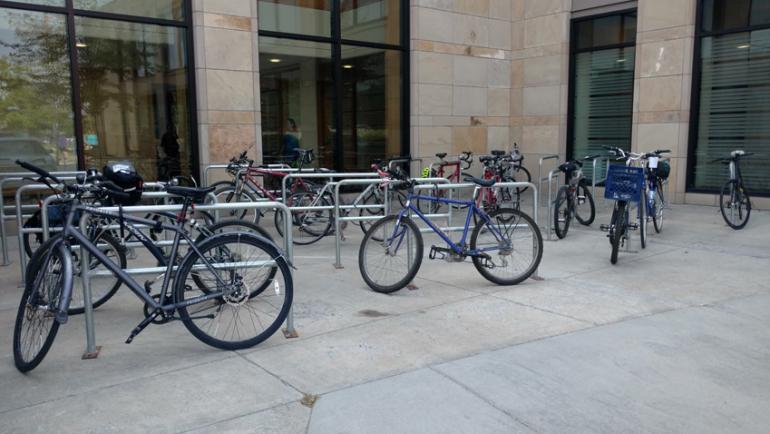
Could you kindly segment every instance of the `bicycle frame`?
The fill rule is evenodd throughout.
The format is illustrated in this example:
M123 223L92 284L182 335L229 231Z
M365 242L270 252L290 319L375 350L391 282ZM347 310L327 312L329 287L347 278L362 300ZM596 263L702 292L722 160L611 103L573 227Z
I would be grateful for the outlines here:
M491 228L494 235L499 241L505 241L503 236L491 222L489 215L476 205L475 201L465 201L417 195L410 193L407 198L406 208L399 212L396 224L393 233L390 238L391 242L397 237L396 233L401 219L408 216L410 212L413 212L450 246L455 253L470 256L478 256L486 251L499 250L499 247L492 247L484 249L479 249L467 250L463 247L466 243L467 238L469 231L472 217L476 215L480 216L484 221ZM427 218L417 207L411 203L415 200L423 200L451 205L456 205L467 206L468 210L462 236L458 244L453 242L448 235Z
M209 300L221 297L225 292L219 291L189 299L179 303L164 304L156 300L132 277L117 264L109 258L84 234L72 225L76 211L113 220L122 218L127 223L126 228L134 234L140 234L148 241L148 237L130 224L145 225L175 232L171 255L167 260L161 292L160 301L166 299L172 274L175 270L175 266L180 242L184 239L193 252L203 259L205 266L211 271L215 267L204 257L196 245L183 228L183 222L174 225L129 215L121 215L82 205L73 206L68 216L63 232L62 242L66 242L70 237L75 239L81 249L85 249L111 272L136 295L155 310L161 309L165 312L172 312L179 308L196 304ZM66 312L71 297L72 285L66 285L61 297L67 301L63 311ZM153 248L150 250L156 258L166 260L161 251L149 241ZM212 273L216 277L218 285L228 286L217 273Z

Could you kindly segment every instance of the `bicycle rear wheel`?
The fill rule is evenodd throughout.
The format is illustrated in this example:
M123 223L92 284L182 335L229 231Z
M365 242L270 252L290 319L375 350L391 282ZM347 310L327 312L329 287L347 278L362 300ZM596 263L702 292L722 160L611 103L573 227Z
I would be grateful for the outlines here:
M14 364L20 372L27 372L38 366L49 350L57 333L60 324L56 318L65 285L71 284L72 266L70 254L61 242L51 250L42 260L37 262L35 267L29 267L27 271L34 277L31 281L27 281L18 309L14 327L13 344Z
M654 228L657 234L662 232L663 225L664 209L665 205L664 198L662 191L662 183L658 180L656 191L654 198L654 203L652 209L652 216Z
M743 229L748 222L751 210L751 204L748 194L743 187L736 181L731 180L724 184L720 196L720 207L721 213L726 223L732 228L736 230Z
M325 236L331 234L334 221L333 209L324 209L322 210L298 210L292 211L292 227L293 243L299 245L307 245L315 243ZM290 207L310 207L314 206L325 207L334 205L328 195L319 196L315 193L303 192L299 192L290 196L287 200L286 205ZM276 212L274 222L279 235L284 236L283 212Z
M565 238L568 232L571 221L572 215L571 209L572 205L569 199L569 187L563 185L558 192L553 207L553 223L555 232L558 238L561 239Z
M236 233L227 233L208 238L198 246L201 255L193 252L187 255L179 269L179 273L175 281L175 302L179 303L219 292L222 296L179 308L178 313L186 328L197 338L208 345L225 350L235 350L249 348L262 342L274 334L285 320L291 307L293 296L293 284L291 272L284 256L267 240L250 234ZM271 289L255 294L254 289L263 285L267 278ZM196 281L203 281L210 294L198 288Z
M585 226L591 225L595 219L596 212L594 200L590 190L584 182L581 182L578 186L577 195L577 199L574 205L575 209L575 216L578 222ZM583 201L581 204L581 197Z
M249 203L258 201L258 197L251 191L246 191L246 187L242 187L242 191L238 192L237 188L233 186L225 185L223 187L214 191L218 203L234 203L245 202ZM261 215L260 211L255 209L245 209L239 210L220 211L220 219L233 219L249 221L255 223L259 222Z
M475 227L471 237L470 248L484 253L472 258L473 264L482 276L488 280L499 285L515 285L529 278L537 269L542 258L543 246L542 235L537 225L531 217L526 214L514 209L498 209L488 215L489 219L480 218L479 224Z
M375 223L367 232L361 244L359 251L359 269L364 280L370 288L377 292L384 293L390 293L400 290L413 280L421 265L423 254L423 240L418 228L408 217L386 216Z

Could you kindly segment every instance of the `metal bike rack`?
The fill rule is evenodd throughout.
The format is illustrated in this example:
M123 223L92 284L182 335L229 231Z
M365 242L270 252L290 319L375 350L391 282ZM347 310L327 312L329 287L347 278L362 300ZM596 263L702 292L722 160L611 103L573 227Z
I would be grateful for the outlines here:
M555 176L562 172L558 168L550 171L547 178L548 184L547 205L548 203L547 214L547 220L546 224L547 240L549 241L553 241L552 236L553 229L552 225L554 214L553 216L555 201L556 200L552 195L552 189L553 181ZM557 182L559 177L556 177Z
M271 208L278 210L284 214L284 251L289 265L293 264L293 244L291 232L291 212L287 206L278 202L247 202L245 203L228 203L212 205L199 205L195 208L204 211ZM98 357L100 348L96 343L92 299L91 282L91 276L112 275L109 271L90 272L89 267L81 267L81 275L84 304L86 336L86 349L82 359L93 359ZM124 213L171 212L177 212L182 209L182 205L160 205L156 206L135 206L122 208ZM144 268L124 269L129 275L152 275L161 274L167 271L166 267L150 267ZM294 325L293 306L289 311L286 321L286 327L283 332L286 338L297 338L298 334ZM84 214L79 222L81 231L86 233L87 229L88 214ZM90 264L90 252L82 248L82 263ZM119 212L119 207L99 208L108 212ZM288 272L293 275L291 265Z
M608 174L609 169L609 165L610 157L600 157L602 158L597 158L593 160L592 165L592 195L596 200L596 187L598 182L605 182ZM605 165L606 169L604 174L601 178L597 177L598 170L597 172L598 162L603 161L607 163Z
M538 168L538 191L543 191L542 185L543 181L547 181L548 177L543 178L543 162L550 160L556 160L555 164L558 166L560 161L560 156L557 154L553 154L547 155L539 159ZM547 206L551 206L548 203ZM539 224L539 221L536 222Z
M341 221L355 221L378 220L389 214L390 193L389 195L390 184L397 181L377 177L368 179L348 179L337 181L334 186L335 214L335 263L333 264L336 269L340 269L344 268L341 262L341 246L342 236ZM386 190L384 205L340 205L340 190L342 186L349 185L370 185L372 184L386 184ZM364 209L367 208L375 208L384 210L384 215L362 216L341 216L340 210L345 209ZM415 180L421 183L428 183L437 184L450 182L445 178L424 178ZM451 206L448 214L440 214L430 215L433 217L445 217L451 219ZM429 186L420 186L424 188L433 188Z
M2 173L0 181L0 242L2 242L2 262L0 266L6 266L10 264L8 256L7 235L6 220L16 220L16 216L7 215L5 211L16 210L16 205L5 205L4 200L4 196L2 192L7 184L12 183L17 183L29 181L29 178L40 177L36 174L31 172L14 172L10 173ZM61 180L74 180L77 175L85 174L85 172L79 171L59 171L50 173ZM37 207L34 205L24 205L21 209L28 210L33 210Z

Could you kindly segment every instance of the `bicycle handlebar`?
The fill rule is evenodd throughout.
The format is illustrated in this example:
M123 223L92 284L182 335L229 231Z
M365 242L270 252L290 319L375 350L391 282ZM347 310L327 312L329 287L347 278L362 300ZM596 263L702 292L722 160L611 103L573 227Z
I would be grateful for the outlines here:
M47 171L41 168L20 160L16 160L16 164L29 171L36 173L45 179L49 179L53 180L56 184L61 184L61 181L56 177L51 174Z

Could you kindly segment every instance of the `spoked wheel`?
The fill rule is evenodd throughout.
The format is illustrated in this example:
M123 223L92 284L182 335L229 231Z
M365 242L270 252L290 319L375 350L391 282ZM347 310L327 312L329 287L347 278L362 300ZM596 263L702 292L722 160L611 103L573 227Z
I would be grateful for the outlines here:
M661 233L663 226L664 209L665 205L661 190L662 186L659 184L656 192L654 196L654 200L652 208L652 217L654 228L657 233Z
M287 317L293 299L293 283L289 267L285 259L270 242L254 235L238 233L228 233L209 238L198 246L201 254L191 253L183 261L175 282L175 302L180 303L201 296L221 292L222 296L187 306L180 307L178 313L186 328L197 338L207 344L220 349L233 350L249 348L262 342L275 333ZM208 294L197 287L193 280L203 280L206 288L213 292ZM264 285L265 279L269 280L268 289L256 295L254 290Z
M647 229L648 223L647 214L646 193L645 191L642 199L638 204L638 209L637 213L638 221L639 228L640 242L642 249L646 249L647 239Z
M293 243L299 245L308 245L316 242L333 231L332 226L334 222L333 209L324 209L322 210L298 210L292 211L292 227ZM315 193L305 192L299 192L290 196L287 200L286 205L290 207L312 207L317 206L321 207L332 206L333 203L329 197L325 195L318 197ZM282 212L277 211L275 214L275 225L278 232L282 237L284 233L284 221Z
M582 182L578 185L577 198L574 204L575 212L575 216L578 222L585 226L589 226L594 222L596 213L594 200L590 190L584 182Z
M384 195L380 189L377 189L373 191L362 200L362 205L367 206L359 210L359 216L361 217L370 218L378 216L384 216L384 209L380 208L369 208L367 207L377 205L381 206L384 205ZM357 221L364 235L376 220L374 219L367 220L363 220Z
M553 207L553 223L555 232L559 239L565 238L569 229L572 215L569 197L569 187L563 185L558 192Z
M617 202L612 215L611 224L610 241L612 246L611 259L612 265L617 263L619 249L627 229L627 223L626 202Z
M531 182L532 180L530 172L523 166L519 165L515 165L508 173L508 177L512 177L511 181L518 182ZM528 189L528 187L516 187L516 192L519 196Z
M42 233L25 233L22 235L24 248L26 255L31 258L35 252L43 243L43 237ZM33 228L41 228L41 221L40 219L41 215L40 211L36 211L23 225L24 229Z
M359 269L364 280L370 288L377 292L384 293L390 293L400 290L412 281L420 268L423 256L423 240L418 228L407 216L399 220L398 216L387 216L377 222L367 231L359 250Z
M22 372L27 372L37 367L50 349L59 327L59 323L55 319L59 306L61 296L68 281L71 285L72 265L69 254L63 244L59 243L39 262L37 269L28 268L30 272L34 277L31 281L27 281L18 310L14 328L13 343L14 362L18 370Z
M500 209L488 214L489 220L482 218L472 233L470 246L471 250L481 251L481 255L472 257L474 265L481 275L490 281L499 285L515 285L529 278L537 269L542 258L543 244L541 233L537 225L531 217L517 210L511 209Z
M720 208L723 218L730 227L737 230L743 229L748 222L751 210L751 204L748 194L743 187L736 181L730 180L723 187L720 196Z
M240 192L233 186L226 185L214 191L218 203L234 203L245 202L249 203L256 202L260 199L252 192L242 188ZM254 223L258 223L261 216L260 210L254 209L243 209L239 210L219 211L220 215L220 219L237 219L249 221Z

